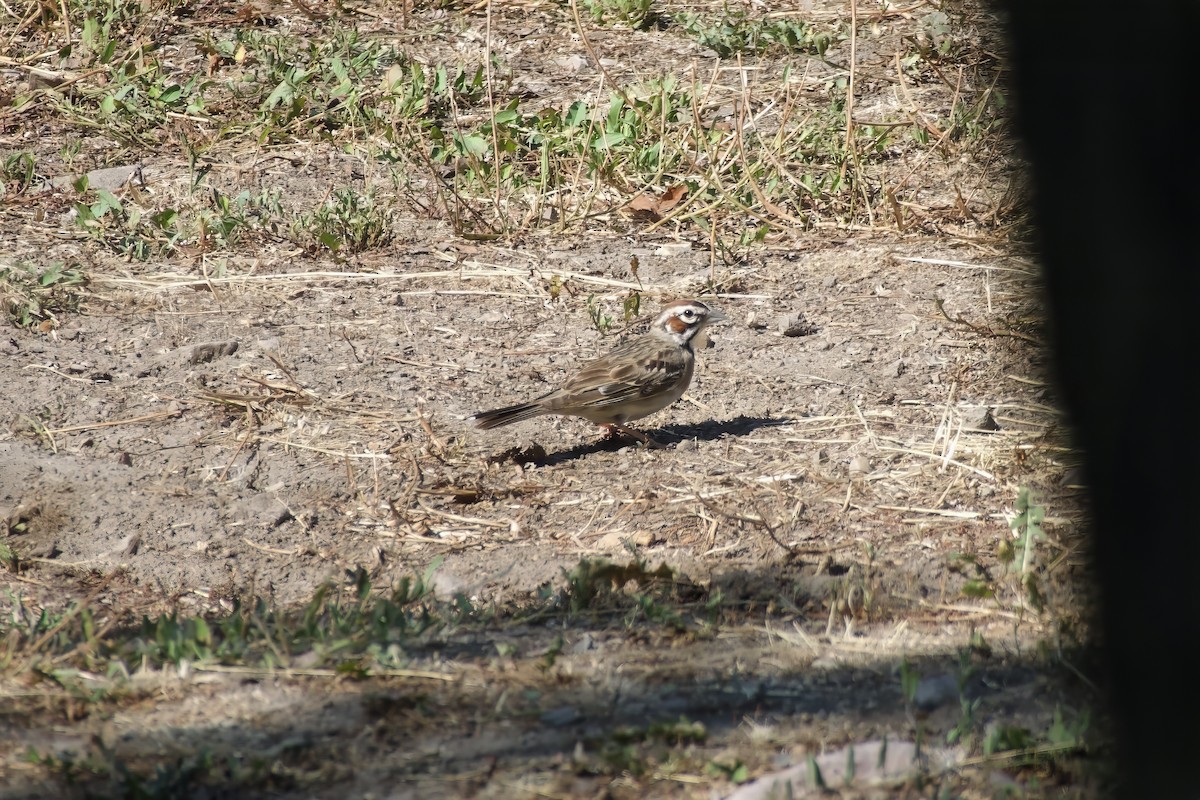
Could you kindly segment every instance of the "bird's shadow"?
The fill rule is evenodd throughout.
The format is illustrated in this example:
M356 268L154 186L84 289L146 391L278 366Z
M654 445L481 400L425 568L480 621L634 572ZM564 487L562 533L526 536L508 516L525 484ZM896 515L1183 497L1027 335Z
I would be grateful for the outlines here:
M725 421L713 421L692 425L675 424L642 432L669 448L681 442L690 440L711 441L728 436L743 436L760 428L790 424L796 421L791 418L753 417L741 415ZM635 438L619 435L601 438L588 443L580 444L564 450L548 453L537 442L525 447L513 447L488 459L492 463L510 462L540 466L551 466L575 460L600 452L612 452L631 446L641 446Z

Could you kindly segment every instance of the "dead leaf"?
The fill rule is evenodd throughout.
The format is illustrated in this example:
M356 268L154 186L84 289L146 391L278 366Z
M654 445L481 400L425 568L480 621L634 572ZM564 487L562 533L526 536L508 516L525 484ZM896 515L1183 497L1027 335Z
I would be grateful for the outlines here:
M627 207L636 218L648 219L652 221L658 221L678 204L689 191L687 184L678 184L667 189L662 195L657 197L643 192L631 199Z

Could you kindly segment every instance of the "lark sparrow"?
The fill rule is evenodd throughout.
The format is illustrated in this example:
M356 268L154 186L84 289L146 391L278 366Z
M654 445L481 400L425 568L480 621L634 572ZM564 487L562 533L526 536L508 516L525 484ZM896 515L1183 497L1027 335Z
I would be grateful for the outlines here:
M479 428L488 429L522 421L546 414L572 415L582 417L607 429L610 436L615 429L650 445L658 444L642 433L626 427L625 423L644 417L667 407L682 396L692 380L695 362L693 340L711 323L726 319L721 312L697 300L679 300L665 305L646 334L626 341L607 354L587 364L560 388L530 402L478 413L471 418Z

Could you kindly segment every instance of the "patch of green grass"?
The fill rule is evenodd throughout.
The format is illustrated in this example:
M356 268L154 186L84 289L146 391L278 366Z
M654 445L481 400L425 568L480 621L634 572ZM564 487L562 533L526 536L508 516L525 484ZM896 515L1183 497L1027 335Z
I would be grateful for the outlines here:
M442 64L428 67L416 61L395 63L385 71L382 80L382 91L379 107L382 118L387 121L403 118L423 119L435 122L453 114L455 109L473 108L486 100L485 72L483 66L468 67L461 64L453 66Z
M945 735L946 744L961 746L967 753L983 755L984 759L996 758L996 762L1018 765L1033 765L1041 760L1077 753L1087 746L1086 736L1091 726L1091 714L1087 709L1067 715L1061 707L1055 707L1053 720L1045 730L1039 731L1000 722L991 715L982 713L985 698L971 688L976 669L973 661L977 655L986 657L992 651L980 635L973 633L971 644L959 650L958 668L955 673L958 689L959 717ZM914 715L916 697L921 678L920 672L905 657L898 668L902 696L914 721L918 742L928 736L923 719Z
M651 18L652 0L581 0L581 4L593 21L603 25L638 29L647 26Z
M262 756L231 757L218 761L206 750L192 755L158 759L146 765L128 762L100 738L96 736L82 751L53 754L30 747L25 754L25 761L60 779L65 785L82 789L88 798L126 798L130 800L172 800L186 797L221 795L235 787L239 793L254 789L267 790L281 781L271 771L269 763Z
M260 597L234 601L232 610L223 615L183 615L177 611L133 620L92 608L87 602L78 602L54 612L28 604L19 596L9 593L9 610L0 621L0 669L31 672L66 689L80 670L117 679L143 666L155 668L185 664L219 664L284 670L301 660L306 667L326 667L349 677L364 677L377 671L403 667L410 660L406 650L425 642L432 633L465 626L493 624L497 613L520 620L616 618L628 629L650 622L677 633L692 628L685 611L702 601L702 612L711 622L718 610L699 588L682 581L665 565L652 569L639 562L621 565L602 560L583 560L565 575L561 589L544 588L533 603L520 603L501 609L480 609L464 596L445 601L435 599L430 588L440 557L419 576L402 579L390 588L378 591L362 569L350 574L346 585L323 584L302 607L282 610ZM558 651L552 647L548 658L550 667Z
M211 95L219 96L228 124L227 133L251 136L261 142L284 142L313 136L348 141L379 137L385 150L412 135L411 124L423 127L479 105L486 97L483 65L429 65L407 58L385 42L361 36L355 28L333 27L323 36L301 38L287 33L239 28L231 37L207 37L200 46L221 69Z
M77 0L69 4L77 7L69 19L82 21L78 41L65 46L59 54L62 59L76 58L105 77L98 81L80 81L68 92L53 91L44 95L59 116L81 128L101 130L118 141L133 146L148 146L161 143L165 139L164 121L173 117L206 117L206 94L214 85L206 76L192 72L185 73L159 59L161 45L173 27L169 13L174 4L160 4L114 0Z
M214 188L209 191L205 197L207 202L187 215L186 220L189 239L206 251L213 244L225 247L234 247L247 233L272 227L283 214L280 190L267 187L256 195L246 189L231 197Z
M799 19L785 18L760 18L751 16L744 8L726 6L718 16L683 11L674 16L686 34L693 38L703 47L713 50L720 58L728 58L739 54L748 55L760 53L772 49L822 55L840 35L836 32L819 30L814 26Z
M618 775L624 773L640 777L652 770L670 773L669 764L677 755L674 751L694 745L704 744L708 737L708 731L703 723L692 721L683 716L676 718L652 722L644 726L617 726L601 737L588 742L587 754L576 764L577 768L596 774Z
M403 580L386 592L375 593L365 572L355 573L346 592L326 583L304 607L294 611L277 609L261 598L235 602L233 610L221 617L183 616L174 612L136 622L107 619L102 626L87 603L75 603L57 614L27 606L19 597L12 598L12 612L0 624L0 666L22 665L57 683L63 669L85 669L103 674L127 674L140 665L159 667L187 662L233 664L266 668L286 668L302 655L308 664L332 667L349 675L364 675L375 669L393 668L404 662L403 645L433 628L448 626L475 613L470 604L434 602L428 585L439 560L421 576Z
M449 130L435 126L429 131L434 144L433 162L447 165L458 158L468 161L467 180L480 180L486 188L497 174L515 187L530 186L552 190L564 163L571 172L581 166L589 176L649 179L678 165L678 155L665 149L661 137L673 126L690 121L692 96L671 77L630 87L612 94L604 107L593 107L583 101L575 101L563 111L548 107L530 115L521 111L517 100L510 101L483 125L473 130ZM489 159L497 148L504 162L499 171Z
M955 106L950 121L950 139L957 141L979 141L1003 125L1006 118L1007 98L998 86L991 86L972 101L960 103Z
M608 98L569 97L550 105L512 93L512 70L492 52L482 64L424 61L417 43L446 34L449 22L424 20L405 45L356 27L355 16L336 13L302 32L288 24L189 26L184 18L195 12L176 0L67 0L66 7L47 5L33 24L43 40L60 42L60 52L41 65L82 77L67 89L37 88L12 103L27 115L46 109L70 142L99 134L138 149L181 144L213 163L229 163L228 154L273 145L304 148L328 143L380 166L395 186L396 208L449 220L457 233L485 238L550 227L566 232L597 220L617 230L645 225L620 213L624 203L637 194L687 185L686 199L669 215L672 228L705 236L725 263L739 263L777 234L824 222L854 225L890 216L897 206L886 188L885 163L933 141L948 149L956 139L986 138L1003 115L1003 97L997 90L961 94L950 111L938 110L945 138L931 120L927 125L858 124L847 142L844 75L833 76L824 88L790 74L807 59L784 64L784 74L736 90L721 77L712 86L668 74L615 89ZM738 3L715 12L682 11L656 19L650 0L578 0L578 11L610 25L670 24L725 57L766 53L820 57L847 33L843 28L778 14L752 15ZM181 242L208 248L233 248L257 218L238 189L195 210L178 200L162 201L180 215L171 221L168 208L147 209L130 237L112 208L103 209L104 244L136 258L153 257ZM908 27L913 45L900 55L915 81L943 81L932 66L962 46L956 19L936 10ZM4 178L16 192L31 181L30 163L18 156L7 165ZM308 249L328 249L344 230L326 236L331 242L303 242ZM340 252L374 245L369 241L340 240ZM177 56L198 48L202 68ZM64 148L63 163L75 157Z
M26 328L45 323L56 323L58 314L77 312L82 304L88 280L84 272L57 262L42 271L20 262L11 266L0 265L0 305L6 317L16 326Z
M79 202L74 205L76 224L85 235L121 255L141 261L171 252L185 244L208 250L214 247L233 247L248 232L263 229L273 224L283 214L279 190L267 188L255 195L246 189L231 197L214 188L199 190L204 177L202 172L193 177L192 200L182 207L145 208L139 203L147 198L139 192L131 192L123 198L107 190L95 189L92 202ZM88 193L85 177L76 184L77 191Z
M332 135L342 130L372 129L381 89L378 76L398 59L395 49L378 41L361 37L354 28L339 27L332 28L327 37L306 38L254 29L242 29L237 32L237 47L244 48L247 70L226 82L225 86L241 107L255 108L255 118L252 123L263 141L283 141L300 132ZM230 49L228 44L211 45L219 52Z

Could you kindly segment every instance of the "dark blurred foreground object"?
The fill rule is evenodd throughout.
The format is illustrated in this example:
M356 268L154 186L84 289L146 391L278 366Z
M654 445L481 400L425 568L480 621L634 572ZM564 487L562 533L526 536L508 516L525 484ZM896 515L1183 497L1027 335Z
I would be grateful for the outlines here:
M1200 1L1136 3L1010 0L996 6L1008 14L1015 97L1025 150L1032 163L1035 215L1053 325L1057 377L1085 464L1093 515L1093 545L1102 598L1101 619L1110 673L1122 779L1115 797L1164 800L1200 797L1200 649L1193 651L1200 641L1200 426L1191 416L1198 409L1200 375L1200 149L1194 140L1200 119L1200 86L1195 56L1200 35Z

